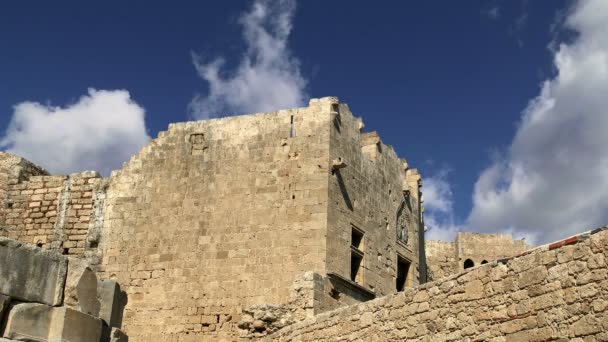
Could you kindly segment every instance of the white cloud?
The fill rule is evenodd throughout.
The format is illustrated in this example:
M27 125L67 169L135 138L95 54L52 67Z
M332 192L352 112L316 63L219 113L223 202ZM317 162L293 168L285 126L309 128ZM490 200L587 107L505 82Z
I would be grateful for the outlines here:
M16 105L8 128L0 142L0 148L23 157L36 163L53 173L69 173L87 170L96 170L107 176L112 169L118 169L150 139L146 132L144 117L144 109L131 99L129 92L122 90L102 90L88 89L88 95L83 96L75 103L62 107L56 107L35 102L23 102Z
M292 22L296 5L294 0L256 0L249 12L243 14L239 21L243 28L243 35L247 48L236 70L226 76L222 72L224 58L218 58L210 62L205 62L202 56L193 54L193 62L200 77L208 83L209 91L206 96L196 95L188 106L193 117L200 119L227 115L268 111L299 106L303 105L306 97L305 89L306 83L299 70L299 61L291 55L288 45L288 37L292 29Z
M501 15L501 11L499 6L497 5L495 5L488 9L486 12L487 17L493 20L497 20L499 19Z
M579 34L571 43L560 43L554 53L554 64L557 72L556 76L543 82L539 96L531 101L524 111L516 134L504 159L496 161L481 174L475 186L473 198L474 206L468 220L470 228L481 231L509 231L518 236L526 236L538 243L556 240L578 232L608 223L608 126L608 0L585 0L577 3L565 21L566 28L573 30Z
M422 190L423 194L425 212L424 216L425 224L428 229L425 239L434 240L441 240L452 241L455 237L457 232L462 228L454 222L453 211L453 193L447 178L449 173L448 170L442 170L435 175L428 178L424 178Z

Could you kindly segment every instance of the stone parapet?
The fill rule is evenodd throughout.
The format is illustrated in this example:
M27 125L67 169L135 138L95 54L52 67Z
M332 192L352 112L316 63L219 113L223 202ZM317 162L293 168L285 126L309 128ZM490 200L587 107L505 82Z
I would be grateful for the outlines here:
M267 337L267 341L310 341L358 340L459 341L467 340L500 341L544 341L553 340L608 341L608 300L605 296L608 291L608 228L604 227L572 237L556 243L535 248L515 257L505 258L414 288L365 303L331 311L285 328Z

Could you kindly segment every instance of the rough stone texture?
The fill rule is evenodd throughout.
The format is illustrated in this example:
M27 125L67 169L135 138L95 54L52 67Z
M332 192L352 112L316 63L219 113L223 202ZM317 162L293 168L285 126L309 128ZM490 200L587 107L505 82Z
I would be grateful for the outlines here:
M329 179L329 186L326 261L326 272L334 272L350 280L351 231L356 228L364 234L360 249L364 256L359 273L354 281L380 296L396 292L395 276L397 272L397 261L398 255L411 264L406 279L406 286L414 286L418 284L418 233L420 225L419 191L420 177L415 169L409 169L405 160L399 158L391 146L383 144L376 132L360 133L361 119L354 117L347 104L339 104L336 99L332 102L330 140L330 160L341 158L348 166L335 171ZM402 240L396 239L402 228L406 232Z
M100 246L102 260L98 268L101 279L118 279L129 296L122 327L132 340L202 339L233 339L250 331L237 325L255 305L275 306L294 317L305 317L319 311L322 295L315 289L306 290L306 310L293 307L293 285L308 271L322 275L331 272L350 278L351 232L353 225L363 232L364 256L357 281L360 286L378 295L396 292L395 275L398 254L411 262L407 285L417 285L417 234L420 221L418 197L419 175L413 170L408 170L391 148L377 141L375 160L370 160L362 149L366 135L360 132L360 120L334 98L312 99L308 107L260 114L174 124L111 176L105 194ZM332 171L332 159L344 157L346 166ZM397 225L408 237L406 244L397 243ZM349 293L342 293L343 303L325 301L324 309L344 304ZM313 287L323 282L310 281Z
M0 293L23 301L37 302L52 305L60 305L63 300L63 292L67 268L67 260L63 256L37 248L28 246L16 241L0 237Z
M56 250L63 254L74 255L83 255L88 248L97 249L99 220L100 212L96 210L100 201L103 202L105 183L98 173L89 171L74 174L67 176L62 175L52 176L39 167L22 158L0 151L0 237L7 237L44 248Z
M99 312L99 318L105 321L108 326L119 328L122 326L122 315L124 307L126 303L126 294L121 291L119 284L114 281L108 280L104 281L99 281L97 286L99 301L101 305Z
M430 240L426 242L426 247L427 265L429 272L429 280L435 280L449 275L458 273L464 270L464 263L468 260L475 266L508 257L518 255L533 247L526 244L524 240L513 240L511 234L488 234L465 232L458 232L454 242L434 241Z
M61 307L52 307L42 304L32 303L16 304L10 311L3 336L9 338L18 340L80 342L100 342L102 321L94 317L69 308Z
M265 339L278 341L389 340L428 341L544 341L554 340L565 341L608 341L608 276L606 260L608 260L608 227L528 251L522 256L489 263L424 285L368 302L320 314L310 319L284 328Z
M100 303L98 299L97 278L95 274L91 269L87 261L71 257L68 262L68 270L65 283L64 298L64 305L68 307L76 309L84 313L97 317L99 317L100 307Z

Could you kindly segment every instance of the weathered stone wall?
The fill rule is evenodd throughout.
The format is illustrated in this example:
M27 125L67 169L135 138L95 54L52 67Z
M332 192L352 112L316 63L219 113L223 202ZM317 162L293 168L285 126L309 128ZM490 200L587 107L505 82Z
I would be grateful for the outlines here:
M338 104L337 98L332 105L331 145L330 158L335 164L341 160L346 166L335 170L329 177L329 193L327 251L327 272L333 272L347 279L351 278L352 229L356 229L363 233L363 240L359 249L363 254L363 260L354 282L380 296L396 292L397 258L398 254L410 263L406 286L418 285L418 235L419 223L418 182L420 178L415 170L408 170L406 161L398 157L392 147L382 143L375 132L361 133L363 126L361 119L354 117L347 104ZM403 227L407 233L403 243L397 240L397 230Z
M436 280L452 274L457 273L456 256L455 244L451 242L432 240L426 240L426 251L428 275L430 280Z
M339 309L318 315L311 319L285 328L267 338L268 340L289 341L371 340L452 341L536 341L562 340L583 341L608 341L608 271L606 262L608 258L608 228L602 228L549 245L536 248L519 257L492 262L416 288L361 304Z
M531 246L526 245L524 240L514 240L511 234L485 234L465 232L458 232L455 243L456 247L458 272L464 269L464 263L467 259L473 261L474 265L479 265L485 262L497 260L501 258L514 256L522 253Z
M479 265L507 257L518 255L531 248L524 240L514 240L511 234L489 234L465 232L458 232L454 242L434 241L426 241L427 261L427 265L431 279L438 279L447 275L458 273L465 269L465 261L469 267Z
M51 176L33 166L30 173L14 167L23 160L6 154L5 182L0 184L5 205L0 213L0 223L7 235L27 243L66 254L84 256L101 278L121 281L130 298L124 317L125 329L134 340L185 340L251 338L260 337L323 311L368 300L397 291L398 258L402 258L404 286L418 285L418 237L420 221L420 176L374 133L361 133L363 123L335 98L311 99L309 106L276 112L174 124L109 178L102 178L92 171L64 176ZM353 226L364 235L359 247L363 260L356 280L350 280Z
M7 237L40 247L52 249L68 255L84 255L86 249L97 249L97 236L90 237L87 245L87 238L97 225L103 204L99 202L103 195L104 181L96 172L85 172L64 176L50 176L43 170L21 158L0 151L0 161L6 161L0 165L0 193L3 197L0 209L0 236Z
M103 260L99 270L104 278L117 279L124 285L130 299L125 314L125 329L134 341L199 340L203 337L232 340L239 333L248 334L249 325L237 326L245 312L255 305L289 305L294 282L307 271L325 272L329 147L329 105L314 99L309 107L255 115L240 116L204 121L173 124L121 170L112 175L107 192L102 241Z

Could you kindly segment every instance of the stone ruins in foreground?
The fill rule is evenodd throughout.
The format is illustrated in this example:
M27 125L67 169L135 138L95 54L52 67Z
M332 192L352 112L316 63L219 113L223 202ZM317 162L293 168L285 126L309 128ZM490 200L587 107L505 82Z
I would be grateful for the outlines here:
M608 272L606 267L608 232L601 228L555 244L533 248L509 236L460 233L453 243L425 241L421 176L374 133L364 133L362 120L353 116L348 106L331 97L311 100L308 107L172 125L108 179L89 171L67 176L53 175L20 157L0 152L0 238L0 328L0 336L10 339L44 341L126 341L130 341L273 340L383 340L458 341L462 340L515 341L569 339L608 341ZM39 322L27 338L27 322ZM63 327L86 327L74 332Z

